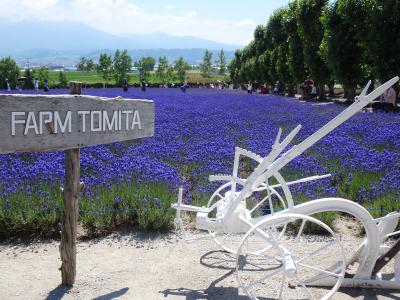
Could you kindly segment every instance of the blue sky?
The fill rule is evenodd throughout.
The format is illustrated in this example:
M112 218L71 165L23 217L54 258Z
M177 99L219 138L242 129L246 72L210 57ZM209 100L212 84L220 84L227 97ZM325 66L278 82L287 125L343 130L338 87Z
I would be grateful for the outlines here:
M192 10L197 11L198 14L207 18L217 19L220 18L229 18L239 20L247 18L254 20L257 24L266 23L267 17L272 13L274 9L284 6L290 1L286 0L279 0L275 1L267 0L232 1L222 0L203 0L197 1L179 0L175 1L161 0L153 0L151 1L143 1L140 5L149 9L153 9L162 12L164 8L170 5L173 6L174 10L183 12Z
M122 35L155 32L163 32L174 35L182 36L189 35L232 44L241 45L247 44L251 40L254 29L257 24L265 24L268 18L275 9L287 4L288 0L269 1L255 0L242 1L210 0L193 1L185 0L145 0L139 1L131 0L5 0L0 0L0 19L2 23L24 21L73 21L82 22L100 30L117 35Z

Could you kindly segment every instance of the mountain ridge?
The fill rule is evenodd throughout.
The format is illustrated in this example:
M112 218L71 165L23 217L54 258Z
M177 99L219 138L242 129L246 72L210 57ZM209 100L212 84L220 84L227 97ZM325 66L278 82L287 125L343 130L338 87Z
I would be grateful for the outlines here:
M11 52L17 49L20 51L38 48L68 51L83 51L88 52L103 48L112 49L124 49L133 50L158 48L169 49L184 48L182 49L203 48L213 50L221 49L234 51L242 46L227 44L191 36L176 36L160 32L137 34L132 34L123 36L110 34L96 29L88 25L78 22L57 22L59 21L28 22L24 21L6 25L0 25L0 32L2 32L2 40L6 42L0 44L0 52Z
M0 24L0 30L3 43L0 43L0 57L12 56L21 67L28 64L33 65L75 65L81 56L97 60L100 52L114 53L116 49L127 49L134 61L143 56L151 56L157 58L165 55L171 63L182 55L189 64L198 64L202 59L205 49L211 50L214 54L213 59L217 59L217 51L224 49L228 63L233 56L235 50L241 47L190 36L175 36L160 32L137 34L122 36L109 34L82 23L74 22L42 21L44 22L19 22L12 24Z

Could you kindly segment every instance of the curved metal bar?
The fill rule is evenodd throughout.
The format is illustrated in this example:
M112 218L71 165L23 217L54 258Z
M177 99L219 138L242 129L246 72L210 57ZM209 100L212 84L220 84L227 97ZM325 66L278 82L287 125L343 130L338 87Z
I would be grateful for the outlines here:
M331 211L344 212L354 216L355 218L359 220L364 227L366 232L366 237L364 250L359 253L360 264L354 278L359 279L370 279L375 263L377 256L378 258L380 244L379 241L379 233L378 228L371 215L364 207L352 201L341 198L323 198L303 203L295 206L293 210L296 214L312 215L318 213ZM252 220L255 224L268 218L268 216L262 216ZM287 212L290 209L278 212L275 215Z

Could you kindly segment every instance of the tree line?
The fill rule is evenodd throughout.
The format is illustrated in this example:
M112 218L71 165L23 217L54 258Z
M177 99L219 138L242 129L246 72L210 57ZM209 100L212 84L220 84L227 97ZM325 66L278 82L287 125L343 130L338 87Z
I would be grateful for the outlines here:
M356 88L364 85L368 79L377 79L383 82L395 76L400 74L400 0L338 0L333 2L326 0L293 0L286 6L274 11L266 25L260 25L256 27L253 40L241 50L237 50L228 68L233 82L243 83L248 81L271 84L278 80L289 94L293 94L296 86L309 76L313 79L319 89L319 98L325 98L325 85L332 94L336 82L343 86L346 98L350 99L354 98Z
M171 64L170 64L166 56L159 57L157 62L153 57L143 57L139 60L134 62L126 50L116 50L114 56L101 52L97 63L92 59L81 57L76 66L78 71L87 72L96 72L101 75L105 85L108 85L113 79L117 85L121 86L125 80L129 82L130 77L132 74L132 67L136 67L139 72L140 80L147 81L152 70L161 84L166 84L178 80L183 84L187 79L187 71L192 68L181 56ZM17 80L21 74L24 78L24 88L30 89L33 88L33 82L34 78L38 78L41 86L46 78L47 81L49 72L48 68L43 66L38 69L33 69L27 68L22 72L15 61L10 57L0 59L0 79L1 89L7 78L12 87L17 85ZM223 48L218 54L218 58L212 63L212 52L206 50L202 62L199 67L201 73L204 78L210 78L212 74L217 73L224 76L228 68ZM68 81L64 72L59 71L59 87L67 87ZM156 63L158 67L155 69Z
M129 81L129 76L132 67L138 68L140 80L148 80L151 71L155 71L156 61L153 57L143 57L139 60L133 63L131 57L128 55L127 50L122 51L116 50L114 58L105 53L101 53L97 64L91 59L86 59L82 57L77 65L78 71L97 71L102 77L107 85L113 78L118 86L125 80ZM176 78L182 83L186 81L187 76L187 72L192 67L185 61L183 57L180 57L171 64L169 62L166 56L158 57L157 67L155 74L159 79L162 84L175 81ZM205 50L203 61L200 66L202 77L209 78L213 72L212 56L212 52ZM218 67L218 74L223 75L227 72L227 64L223 48L218 54L218 59L214 62Z

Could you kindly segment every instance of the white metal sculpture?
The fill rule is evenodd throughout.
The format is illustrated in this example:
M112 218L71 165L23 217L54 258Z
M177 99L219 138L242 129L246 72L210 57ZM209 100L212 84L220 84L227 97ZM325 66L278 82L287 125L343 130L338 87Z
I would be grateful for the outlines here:
M223 249L236 255L236 263L237 275L240 288L252 299L265 298L318 299L328 299L341 287L359 287L400 289L400 240L390 248L384 244L388 238L399 233L396 229L400 216L400 212L393 212L381 218L374 219L367 210L355 202L340 198L323 198L295 205L289 187L295 184L324 178L331 175L314 176L287 183L279 172L283 167L337 127L378 97L400 79L395 77L367 95L371 81L356 98L354 103L320 129L299 144L283 152L302 127L298 126L280 143L281 131L280 129L268 157L263 157L241 148L236 148L232 175L211 175L209 181L226 181L226 183L216 190L209 200L207 207L200 207L182 204L182 188L179 192L178 202L171 206L177 210L175 221L177 227L182 228L181 210L196 212L196 228L209 231L211 236ZM325 224L311 215L330 211L337 211L347 213L353 216L363 225L366 235L365 239L354 254L348 258L337 235ZM242 156L255 160L259 164L247 178L239 178L239 163ZM394 257L394 277L389 279L379 272ZM309 226L318 231L325 233L321 241L315 243L307 232ZM270 214L260 214L258 208L269 207ZM353 267L353 276L345 276L345 271ZM240 243L231 237L241 235ZM262 195L260 201L255 201L256 195ZM283 195L278 194L277 187L283 191ZM271 184L272 179L277 183ZM322 286L331 288L318 288Z

